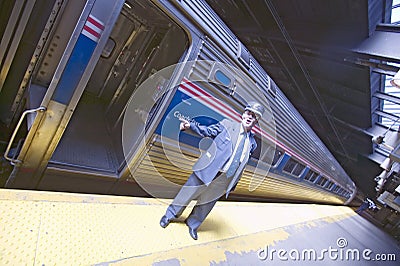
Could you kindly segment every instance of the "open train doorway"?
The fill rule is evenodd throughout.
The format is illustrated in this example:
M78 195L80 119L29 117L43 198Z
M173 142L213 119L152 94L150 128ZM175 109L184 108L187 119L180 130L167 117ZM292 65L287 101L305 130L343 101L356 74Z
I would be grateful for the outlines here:
M183 54L188 44L188 40L183 30L148 1L126 2L108 40L105 48L98 62L65 132L59 144L49 162L49 168L53 169L114 177L118 177L119 172L125 167L125 161L122 146L122 120L129 99L137 87L151 75L165 67L177 63Z

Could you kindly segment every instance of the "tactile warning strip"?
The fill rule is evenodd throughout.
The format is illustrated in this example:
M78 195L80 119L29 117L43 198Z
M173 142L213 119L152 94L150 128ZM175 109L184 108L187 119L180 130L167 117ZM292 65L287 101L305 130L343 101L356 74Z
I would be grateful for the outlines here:
M184 249L191 246L244 236L284 226L307 223L312 224L314 220L321 219L332 222L355 214L349 207L305 204L249 203L219 202L199 230L199 241L192 240L183 221L191 208L187 209L180 220L170 224L165 230L159 226L159 221L170 201L166 200L128 197L17 190L0 189L0 265L89 265L109 261L117 261L125 258L136 257L173 250ZM288 234L274 234L274 239L286 239Z

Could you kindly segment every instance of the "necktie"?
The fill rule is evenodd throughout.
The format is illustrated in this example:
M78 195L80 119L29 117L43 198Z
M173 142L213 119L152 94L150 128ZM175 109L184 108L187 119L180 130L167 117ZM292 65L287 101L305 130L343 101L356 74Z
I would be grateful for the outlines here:
M234 175L234 174L239 166L240 162L240 158L243 152L246 136L242 133L241 139L237 147L237 149L234 155L234 157L231 164L228 169L226 173L226 175L228 178Z

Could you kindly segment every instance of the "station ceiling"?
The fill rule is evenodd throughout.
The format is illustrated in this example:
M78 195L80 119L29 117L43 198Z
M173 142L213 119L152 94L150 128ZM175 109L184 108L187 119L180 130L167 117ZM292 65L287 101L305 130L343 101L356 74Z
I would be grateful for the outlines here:
M371 96L384 88L384 75L371 70L370 60L356 52L362 43L372 35L379 23L390 23L391 1L361 0L357 1L351 0L250 0L206 0L245 45L286 95L334 155L362 191L369 196L376 195L374 178L381 172L378 164L369 158L374 149L368 129L372 127L378 118L374 113L378 102Z

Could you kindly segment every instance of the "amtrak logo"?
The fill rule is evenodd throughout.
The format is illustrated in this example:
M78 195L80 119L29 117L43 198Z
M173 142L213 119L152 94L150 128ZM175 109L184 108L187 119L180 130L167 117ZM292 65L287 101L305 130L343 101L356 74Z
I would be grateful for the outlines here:
M193 121L195 120L191 119L191 117L187 115L183 115L179 112L181 111L175 111L174 113L174 117L175 117L179 119L181 119L192 122Z
M196 120L187 115L185 115L181 114L179 110L178 110L174 112L174 117L175 117L180 120L182 119L192 123L199 124Z

